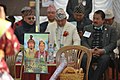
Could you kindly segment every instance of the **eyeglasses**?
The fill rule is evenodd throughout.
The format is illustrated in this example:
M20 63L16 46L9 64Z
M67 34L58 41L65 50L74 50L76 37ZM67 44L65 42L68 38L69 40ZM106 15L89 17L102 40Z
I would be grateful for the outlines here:
M34 20L36 18L32 17L28 17L27 19L30 20Z

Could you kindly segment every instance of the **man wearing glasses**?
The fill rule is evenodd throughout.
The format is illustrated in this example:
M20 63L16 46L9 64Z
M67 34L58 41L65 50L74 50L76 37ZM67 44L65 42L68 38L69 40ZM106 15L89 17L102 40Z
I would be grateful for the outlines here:
M23 46L24 42L24 33L31 33L35 32L35 15L34 17L35 14L33 9L29 9L29 10L24 11L23 16L22 25L21 26L17 26L15 29L15 33L21 45L22 44Z

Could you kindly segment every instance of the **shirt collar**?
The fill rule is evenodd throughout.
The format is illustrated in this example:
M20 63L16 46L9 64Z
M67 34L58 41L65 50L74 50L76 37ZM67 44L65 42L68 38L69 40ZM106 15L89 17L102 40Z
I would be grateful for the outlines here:
M96 27L95 25L94 29L101 30L103 29L103 25L99 27Z

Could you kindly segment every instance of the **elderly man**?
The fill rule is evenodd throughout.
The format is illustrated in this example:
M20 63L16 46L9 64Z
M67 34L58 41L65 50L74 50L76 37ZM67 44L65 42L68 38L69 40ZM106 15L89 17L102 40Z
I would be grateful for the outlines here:
M67 21L67 17L63 9L61 8L59 8L56 12L56 17L55 15L56 22L49 24L46 30L46 32L50 32L49 39L49 44L54 44L52 45L56 46L57 50L63 46L72 45L80 45L80 38L77 32L77 31L76 27L72 24L68 22Z
M17 26L22 26L22 22L24 17L24 12L31 9L31 7L26 6L22 8L21 11L22 20L18 21L19 22L14 23L13 27L14 31Z
M23 46L24 42L24 33L34 33L35 31L35 20L34 11L35 10L32 9L24 11L23 16L22 25L15 28L15 32L14 30L16 36L17 36L18 39L21 45L22 44Z
M113 27L115 27L117 32L118 38L117 42L117 46L120 46L120 23L117 23L114 19L114 15L112 10L110 9L108 10L106 10L105 13L105 23L112 26Z
M119 53L119 57L120 55L120 23L116 22L114 19L114 15L112 10L110 9L108 10L106 10L105 13L105 23L112 26L112 27L116 28L117 35L118 37L117 42L117 46L115 50L114 49L115 53ZM118 66L119 71L120 73L120 62Z
M47 15L48 21L44 22L40 24L40 28L39 32L44 33L46 29L48 24L54 22L55 22L55 17L56 9L54 5L49 5L47 9Z

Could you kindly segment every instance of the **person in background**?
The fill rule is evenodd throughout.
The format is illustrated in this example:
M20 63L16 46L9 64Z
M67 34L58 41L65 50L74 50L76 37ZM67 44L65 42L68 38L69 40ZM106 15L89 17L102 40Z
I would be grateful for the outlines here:
M22 20L18 21L19 22L14 23L13 28L13 30L15 30L17 26L22 26L22 22L24 21L24 12L28 11L26 10L31 10L31 7L26 6L22 8L21 11Z
M5 19L11 22L12 23L11 26L13 28L15 20L15 17L13 16L9 16Z
M120 24L114 20L114 15L112 10L110 9L108 10L106 10L105 13L105 24L111 25L112 27L116 28L117 34L118 35L117 46L120 46Z
M81 36L79 37L82 37L83 31L84 26L91 24L92 22L89 18L85 17L85 10L84 6L80 4L81 5L75 6L73 13L73 17L75 21L72 21L77 23L76 27L77 25L77 30L79 35Z
M30 35L30 38L27 43L28 47L25 51L25 57L31 59L29 58L34 58L34 56L36 52L35 45L35 40L34 42L33 37L34 36Z
M34 33L35 31L35 14L33 9L28 9L30 10L25 10L23 14L23 16L22 25L15 28L14 32L18 39L21 45L22 44L23 46L24 42L24 33Z
M49 39L49 44L53 44L56 48L57 50L63 46L74 45L80 45L80 38L77 32L77 28L72 24L69 22L67 22L67 17L63 9L62 8L58 8L60 9L57 9L55 18L56 22L49 24L46 30L46 32L50 32Z
M67 14L66 11L66 7L69 0L53 0L53 3L56 8L57 9L62 8L65 12ZM68 16L69 15L67 15L67 16Z
M116 22L114 19L114 15L112 9L109 9L105 11L105 24L111 25L112 27L116 28L117 36L118 36L117 41L117 46L115 50L118 50L118 52L114 52L114 53L119 54L120 57L120 23ZM118 61L118 69L120 73L120 63ZM112 63L110 66L113 67ZM120 59L119 58L119 60L120 60Z
M99 10L95 12L93 16L93 24L89 25L84 27L84 33L82 39L82 45L88 48L89 48L92 53L93 57L92 55L92 59L89 72L89 80L100 80L100 79L105 71L108 67L109 66L110 56L113 52L113 51L116 47L117 40L117 36L114 35L117 35L115 28L108 25L104 25L105 17L105 13L101 10ZM93 63L97 63L97 67L93 72L92 64L95 64ZM82 67L85 68L85 65L84 65L86 61L84 60L86 60L85 56L84 56L82 64Z
M45 42L42 40L40 40L39 43L39 49L35 54L35 58L40 58L38 59L43 58L44 58L45 61L47 61L47 57L48 53L45 49Z
M20 47L20 45L15 35L14 34L14 33L11 27L10 26L10 22L6 21L5 19L6 13L6 9L5 5L0 4L0 24L1 22L0 27L1 27L0 32L0 80L13 80L13 79L9 73L10 73L8 67L4 59L6 59L6 56L8 56L8 57L15 54L15 52L18 52Z
M89 14L91 13L92 9L92 0L68 0L67 9L66 7L66 12L67 12L69 16L68 21L74 21L75 19L73 17L73 13L75 6L79 5L83 5L85 8L85 14L84 12L85 16L85 17L89 18Z
M47 9L47 15L48 21L44 22L40 24L40 28L39 32L44 33L47 28L48 24L54 22L55 22L55 17L56 9L54 5L49 5Z

